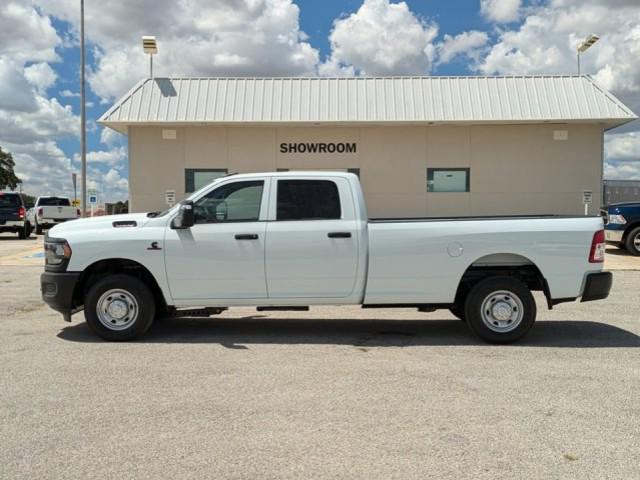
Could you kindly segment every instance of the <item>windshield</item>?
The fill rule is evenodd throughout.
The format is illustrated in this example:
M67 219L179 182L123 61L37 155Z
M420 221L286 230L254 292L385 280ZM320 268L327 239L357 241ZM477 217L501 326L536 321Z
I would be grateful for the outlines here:
M22 205L20 198L17 194L8 194L0 193L0 207L13 207Z
M199 189L191 194L182 201L175 205L165 210L158 212L150 212L146 215L149 217L156 218L162 217L166 215L174 209L176 209L179 205L185 201L191 200L196 198L209 189L213 185L217 183L225 178L229 176L228 175L221 177L217 178L208 184Z
M38 201L38 206L70 206L69 198L49 197L45 198L40 198L39 203Z

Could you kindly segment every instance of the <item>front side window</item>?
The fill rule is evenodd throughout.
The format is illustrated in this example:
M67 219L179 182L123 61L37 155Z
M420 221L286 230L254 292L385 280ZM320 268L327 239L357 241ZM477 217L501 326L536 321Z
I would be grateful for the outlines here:
M335 182L326 180L279 180L277 191L277 221L302 220L324 220L341 218L341 209L338 189Z
M216 179L226 175L228 173L226 169L185 169L185 193L189 193L194 192L207 185Z
M449 169L439 168L427 168L427 192L470 192L470 168L453 168Z
M264 181L247 181L230 183L215 189L199 200L194 204L195 223L244 222L258 221L259 217Z

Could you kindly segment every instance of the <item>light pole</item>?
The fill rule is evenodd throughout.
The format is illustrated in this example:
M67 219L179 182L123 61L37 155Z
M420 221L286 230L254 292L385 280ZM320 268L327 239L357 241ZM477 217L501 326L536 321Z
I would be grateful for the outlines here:
M80 0L81 13L80 24L80 53L81 57L80 74L80 100L81 130L80 145L81 153L81 180L82 184L81 201L82 217L86 215L87 172L86 157L86 116L85 107L86 103L85 98L85 47L84 24L84 0Z
M595 34L591 34L581 42L577 48L578 75L581 75L581 71L580 58L581 54L583 53L599 40L599 36Z

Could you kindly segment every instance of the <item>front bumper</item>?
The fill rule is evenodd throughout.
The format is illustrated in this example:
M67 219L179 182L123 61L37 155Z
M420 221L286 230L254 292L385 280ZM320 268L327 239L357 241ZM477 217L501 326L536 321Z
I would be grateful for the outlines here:
M610 292L612 284L612 272L600 272L598 273L591 273L587 275L584 290L581 298L581 302L598 300L607 298Z
M605 232L605 238L606 242L617 243L621 243L623 238L624 230L614 230L606 229Z
M49 305L53 309L63 314L65 321L70 321L71 314L74 313L73 295L80 276L80 272L64 272L60 273L48 272L44 272L41 276L41 292L43 301Z

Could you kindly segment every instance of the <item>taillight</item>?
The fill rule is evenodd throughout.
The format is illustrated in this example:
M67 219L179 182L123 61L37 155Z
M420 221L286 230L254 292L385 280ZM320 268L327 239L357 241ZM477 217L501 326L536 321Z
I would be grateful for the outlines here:
M44 216L43 215L43 209L41 206L39 209L38 207L37 214L40 217Z
M18 214L18 215L20 219L24 219L25 217L25 208L23 207L19 207Z
M590 250L589 261L591 263L603 263L605 256L605 234L604 230L599 230L594 234Z

